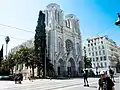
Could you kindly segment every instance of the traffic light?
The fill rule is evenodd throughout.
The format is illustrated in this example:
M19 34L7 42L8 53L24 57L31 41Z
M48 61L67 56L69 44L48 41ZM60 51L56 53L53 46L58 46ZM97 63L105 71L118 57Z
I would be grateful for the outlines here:
M118 13L118 19L115 23L115 25L120 26L120 13Z

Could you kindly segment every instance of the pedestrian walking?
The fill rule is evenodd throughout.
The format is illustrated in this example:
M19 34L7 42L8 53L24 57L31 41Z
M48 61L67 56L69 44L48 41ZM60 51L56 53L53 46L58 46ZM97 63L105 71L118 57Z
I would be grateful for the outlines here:
M23 79L22 74L18 73L20 74L16 74L14 80L15 80L15 84L19 83L20 85L21 83L21 82Z
M88 70L84 70L84 76L83 74L84 78L84 86L88 86L89 88L88 79Z
M29 80L33 82L33 78L32 74L30 74L29 79Z
M106 72L102 71L100 73L101 76L98 82L99 85L98 90L115 90L114 84L112 80L108 77L107 78Z
M113 82L115 82L114 77L114 72L109 66L109 71L110 77Z
M14 79L16 85L17 83L18 80L17 79L18 77L16 73Z

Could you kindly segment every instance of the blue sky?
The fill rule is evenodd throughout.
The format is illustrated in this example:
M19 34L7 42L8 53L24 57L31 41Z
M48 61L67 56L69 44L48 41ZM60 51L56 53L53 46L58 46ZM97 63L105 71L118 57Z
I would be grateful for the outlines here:
M120 12L120 0L0 0L0 24L3 24L16 27L34 32L37 24L37 22L39 10L43 10L49 3L55 3L59 4L66 14L70 14L71 13L75 14L80 21L80 29L82 36L83 41L84 43L84 39L97 36L100 35L108 35L109 37L110 38L116 41L119 46L120 44L119 38L120 34L120 28L114 25L114 23L117 19L117 12ZM12 40L10 40L8 48L9 50L14 47L29 39L34 37L34 33L26 32L17 30L13 28L10 28L3 26L0 25L0 43L0 47L3 43L4 45L4 50L5 50L5 36L9 36L11 36L20 39L9 38ZM6 35L4 36L1 36L1 35Z

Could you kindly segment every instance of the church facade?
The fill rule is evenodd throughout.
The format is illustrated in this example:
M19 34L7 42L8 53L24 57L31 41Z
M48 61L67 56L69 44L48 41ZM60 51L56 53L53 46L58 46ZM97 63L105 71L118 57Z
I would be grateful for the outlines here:
M46 31L47 37L47 44L48 56L52 61L53 66L54 64L54 68L56 72L56 74L62 76L66 74L71 74L73 76L80 72L83 66L82 61L82 57L81 36L79 24L79 20L77 19L75 15L71 14L69 14L64 17L64 13L60 6L54 3L52 3L47 6L46 10L44 10L45 16Z
M81 33L80 32L79 21L75 15L73 14L69 14L65 16L63 11L60 7L60 6L54 3L50 3L52 4L47 5L46 9L43 12L45 13L45 17L46 33L47 56L49 57L54 67L56 75L60 76L64 76L68 75L75 76L80 74L82 69L83 69L82 51ZM31 47L34 46L34 40L29 40L29 43L28 41L22 44L24 45L21 46L27 46ZM30 44L32 45L27 45Z

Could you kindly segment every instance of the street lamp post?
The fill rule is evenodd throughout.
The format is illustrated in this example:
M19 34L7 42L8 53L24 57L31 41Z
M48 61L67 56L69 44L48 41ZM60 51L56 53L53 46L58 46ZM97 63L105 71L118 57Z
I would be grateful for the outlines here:
M7 60L7 55L8 43L10 40L9 36L6 36L5 40L6 42L6 58ZM8 65L8 69L10 73L10 67ZM9 62L8 63L9 65Z
M6 58L7 60L7 55L8 43L10 40L9 36L6 36L5 40L6 42Z
M45 70L44 73L45 71L44 76L45 74L44 78L46 78L46 46L45 49L45 64L44 62L45 67L44 65Z
M84 45L84 69L86 69L86 47Z
M115 23L115 25L120 26L120 13L118 13L118 19Z
M96 67L96 75L98 75L98 67Z
M118 19L115 23L115 25L120 27L120 13L118 13ZM118 73L119 71L120 73L120 68L119 59L117 61L118 63L116 64L119 66L116 66L117 71L119 69Z

